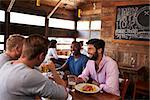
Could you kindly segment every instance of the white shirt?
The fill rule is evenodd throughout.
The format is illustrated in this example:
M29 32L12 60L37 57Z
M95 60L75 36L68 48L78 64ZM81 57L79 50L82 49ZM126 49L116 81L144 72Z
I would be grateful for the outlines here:
M81 54L88 56L88 53L87 52L84 48L80 50Z
M50 60L48 59L52 58L58 59L58 57L57 53L56 48L50 48L49 47L48 52L45 58L45 61Z

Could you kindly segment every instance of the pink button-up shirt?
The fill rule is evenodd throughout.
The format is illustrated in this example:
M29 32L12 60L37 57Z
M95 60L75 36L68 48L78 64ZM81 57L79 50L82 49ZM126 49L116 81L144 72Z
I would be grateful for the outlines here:
M100 82L100 89L108 93L114 94L115 95L120 96L119 85L119 72L117 63L111 58L107 56L104 55L99 65L99 68L96 73L95 66L95 61L91 60L88 61L86 65L86 67L83 71L81 75L77 76L80 77L85 81L88 81L89 79L89 77L98 82L99 84Z

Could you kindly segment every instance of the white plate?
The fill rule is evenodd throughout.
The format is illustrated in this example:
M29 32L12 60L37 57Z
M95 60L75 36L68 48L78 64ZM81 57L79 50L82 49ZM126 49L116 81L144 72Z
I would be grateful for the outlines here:
M63 78L64 72L62 71L57 71L58 75L59 73L60 78ZM49 77L53 78L53 74L50 72L48 72L48 77Z
M100 89L97 85L86 83L81 83L76 85L75 84L75 88L78 92L79 91L83 93L96 93L100 91ZM95 90L91 91L83 91L82 88L87 85L92 86L92 88Z

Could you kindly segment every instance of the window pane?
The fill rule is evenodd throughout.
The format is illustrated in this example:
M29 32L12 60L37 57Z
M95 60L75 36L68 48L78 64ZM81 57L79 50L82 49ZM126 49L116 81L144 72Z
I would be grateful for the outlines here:
M50 18L49 21L49 27L61 28L66 29L75 29L75 22L73 21L60 19L52 18Z
M70 50L71 44L69 45L63 45L59 44L58 46L57 44L57 49L64 50Z
M77 24L77 30L89 30L89 21L78 21Z
M0 35L0 42L4 42L4 35Z
M91 30L100 30L101 28L101 21L91 21Z
M55 39L57 42L57 44L70 44L75 40L72 38L60 38L52 37L48 37L49 40Z
M80 42L78 41L83 41L83 45L86 45L86 42L88 42L88 39L76 38L76 41Z
M18 13L14 12L10 12L10 22L15 23L25 24L34 25L41 26L45 26L45 17L33 15Z
M70 50L71 43L75 40L72 38L60 38L52 37L48 37L49 40L55 39L57 42L57 49L64 50L65 49Z
M0 11L0 20L1 22L5 22L5 11L1 10Z
M4 50L4 44L0 44L0 50Z

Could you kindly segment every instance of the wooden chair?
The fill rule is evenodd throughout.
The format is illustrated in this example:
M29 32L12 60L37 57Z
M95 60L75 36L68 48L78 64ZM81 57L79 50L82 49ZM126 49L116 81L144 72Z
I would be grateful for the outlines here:
M35 100L42 100L40 96L35 96Z
M149 99L149 82L142 81L138 80L135 84L134 87L133 96L133 100L137 99L136 98L136 94L141 94L145 96L148 96Z
M121 100L124 100L125 98L126 93L129 85L130 84L130 80L128 78L122 79L124 78L119 78L120 87L118 88L120 88Z

